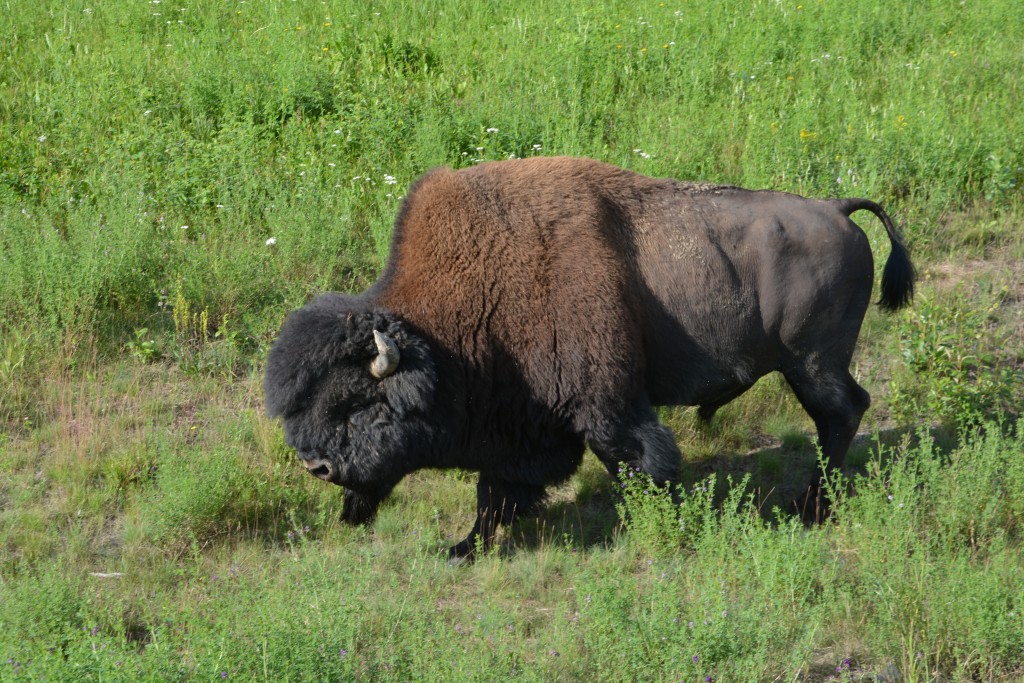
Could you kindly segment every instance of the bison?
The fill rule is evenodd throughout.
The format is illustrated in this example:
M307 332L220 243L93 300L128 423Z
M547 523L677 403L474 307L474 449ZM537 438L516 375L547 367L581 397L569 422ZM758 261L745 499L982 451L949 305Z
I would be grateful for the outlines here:
M847 371L872 290L874 270L869 241L849 214L866 209L882 220L892 248L881 279L880 307L898 310L912 299L914 276L909 256L887 212L869 199L809 199L787 193L651 178L586 158L536 158L487 163L461 170L434 169L413 184L398 213L387 265L378 280L361 294L324 293L288 316L266 362L265 393L269 415L283 417L286 440L314 476L345 488L342 518L354 525L371 520L379 504L405 475L422 468L462 468L479 472L475 523L465 538L448 551L454 563L490 544L497 526L538 508L548 486L565 481L578 468L586 445L612 473L624 462L667 484L678 480L682 458L672 433L657 420L655 405L697 405L704 420L771 371L780 371L815 424L827 468L840 467L870 398Z

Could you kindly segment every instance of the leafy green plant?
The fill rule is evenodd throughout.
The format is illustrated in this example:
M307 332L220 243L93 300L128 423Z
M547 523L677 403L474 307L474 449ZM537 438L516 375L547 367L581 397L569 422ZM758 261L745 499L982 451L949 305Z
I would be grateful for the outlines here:
M656 485L648 475L626 465L620 466L618 487L621 499L616 508L628 533L630 545L644 555L652 557L666 557L686 547L695 547L714 524L717 514L713 505L716 482L714 473L688 490L681 486L674 488Z
M125 344L125 349L129 351L132 356L143 362L153 362L161 356L154 340L146 338L149 333L149 328L139 328L133 332L133 338Z
M1001 357L1004 338L995 333L990 317L1006 294L1005 287L991 304L983 308L964 307L959 301L935 301L921 296L914 307L908 310L900 327L900 344L903 355L914 381L893 381L890 403L894 414L900 422L908 422L923 413L935 415L943 420L960 427L976 425L1006 407L1012 397L1015 377L1019 381L1021 374Z

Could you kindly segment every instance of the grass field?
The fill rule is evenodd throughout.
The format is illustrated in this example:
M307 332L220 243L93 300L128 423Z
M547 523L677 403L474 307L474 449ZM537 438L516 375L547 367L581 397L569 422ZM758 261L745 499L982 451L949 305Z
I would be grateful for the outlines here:
M0 1L0 680L179 680L1024 681L1024 388L1024 4L1015 1L894 3L866 0L502 3L449 0L358 2L295 0ZM623 491L591 456L569 485L553 491L544 515L502 532L500 547L470 567L448 568L445 549L468 526L475 494L472 474L421 472L403 482L368 529L340 524L341 492L308 476L262 409L261 372L267 349L285 314L323 290L359 291L375 279L387 252L393 220L408 184L432 166L556 154L590 156L652 175L766 187L816 196L864 196L882 203L900 223L920 273L916 304L893 316L870 310L852 372L873 395L829 524L807 530L786 507L816 463L811 424L781 382L768 377L702 429L691 410L663 410L684 454L686 492L678 506L630 481ZM888 248L881 225L864 218L878 262Z

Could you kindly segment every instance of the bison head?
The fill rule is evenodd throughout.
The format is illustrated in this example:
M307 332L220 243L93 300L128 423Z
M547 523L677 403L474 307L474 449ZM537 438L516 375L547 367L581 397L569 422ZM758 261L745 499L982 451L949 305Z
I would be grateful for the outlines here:
M312 475L346 488L343 518L353 524L370 520L381 502L404 475L424 465L436 428L429 420L438 381L429 348L424 339L390 313L370 308L358 298L326 293L288 317L269 354L265 380L266 405L271 417L283 417L286 442L295 449Z

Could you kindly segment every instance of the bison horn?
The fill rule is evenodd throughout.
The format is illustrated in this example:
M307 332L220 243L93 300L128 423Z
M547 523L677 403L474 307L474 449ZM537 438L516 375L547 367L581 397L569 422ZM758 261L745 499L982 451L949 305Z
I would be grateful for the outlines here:
M382 379L394 373L397 368L400 361L400 355L398 347L393 340L386 335L374 329L374 339L378 351L378 355L373 361L370 367L371 374L376 378Z

